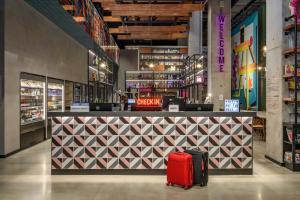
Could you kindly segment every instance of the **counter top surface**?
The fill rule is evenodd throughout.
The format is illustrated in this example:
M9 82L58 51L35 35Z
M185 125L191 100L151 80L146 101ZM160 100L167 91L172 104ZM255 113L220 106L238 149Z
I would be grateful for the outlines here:
M71 117L82 116L118 116L122 117L127 116L134 116L141 117L146 116L153 117L151 116L158 117L168 117L172 116L177 117L226 117L252 117L256 116L256 112L199 112L195 111L175 112L168 112L164 111L156 112L158 111L148 112L150 111L146 112L140 111L142 112L135 111L129 112L131 111L119 111L115 112L101 111L93 111L89 112L48 112L48 117L67 116Z

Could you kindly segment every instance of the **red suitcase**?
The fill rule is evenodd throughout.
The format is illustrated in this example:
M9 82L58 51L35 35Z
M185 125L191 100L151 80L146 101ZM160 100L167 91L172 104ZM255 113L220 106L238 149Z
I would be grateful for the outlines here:
M187 189L193 186L193 169L192 156L189 154L181 152L174 152L169 154L168 158L167 169L167 185L175 185L173 184L179 185Z

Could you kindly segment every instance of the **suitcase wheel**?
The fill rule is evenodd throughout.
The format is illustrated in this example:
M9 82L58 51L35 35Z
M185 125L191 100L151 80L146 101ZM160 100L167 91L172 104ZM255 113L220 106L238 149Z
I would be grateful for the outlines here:
M167 182L166 185L169 186L173 186L174 184Z
M189 186L183 186L184 189L187 190L191 187Z

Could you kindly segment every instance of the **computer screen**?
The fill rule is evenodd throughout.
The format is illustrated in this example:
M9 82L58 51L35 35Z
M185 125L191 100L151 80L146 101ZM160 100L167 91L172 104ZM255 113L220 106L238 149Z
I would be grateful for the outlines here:
M128 99L128 104L135 104L136 102L136 100L134 99Z

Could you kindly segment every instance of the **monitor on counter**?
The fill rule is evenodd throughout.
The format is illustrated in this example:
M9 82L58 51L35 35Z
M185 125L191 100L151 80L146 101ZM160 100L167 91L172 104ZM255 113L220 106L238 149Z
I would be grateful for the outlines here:
M162 109L166 109L164 110L168 109L168 107L170 103L174 103L176 97L174 96L163 96L162 103Z
M180 106L179 107L179 111L185 111L185 99L183 98L175 98L174 102L172 104Z
M134 99L128 99L128 104L135 104L136 102L136 100Z
M240 112L240 103L239 99L226 99L224 103L224 111L227 112Z
M214 104L186 104L185 106L185 110L188 111L213 111L213 108Z
M90 111L112 111L113 107L113 103L90 103Z

